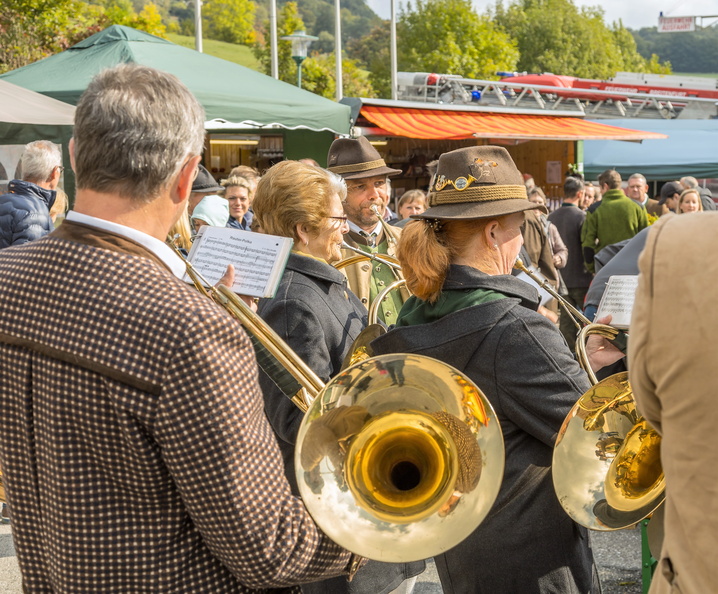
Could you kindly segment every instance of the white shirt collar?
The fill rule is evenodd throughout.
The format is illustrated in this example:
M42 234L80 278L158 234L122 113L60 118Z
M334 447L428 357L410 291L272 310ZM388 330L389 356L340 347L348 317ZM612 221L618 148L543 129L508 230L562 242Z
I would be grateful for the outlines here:
M167 245L158 239L136 229L71 210L66 214L66 220L84 224L117 234L132 240L141 245L156 255L161 261L165 263L173 274L178 278L183 278L186 272L186 268L185 264L179 256Z
M377 223L374 229L368 232L362 229L352 221L348 220L348 223L350 230L356 233L370 233L368 234L374 233L378 237L381 233L382 227L381 222L377 222Z

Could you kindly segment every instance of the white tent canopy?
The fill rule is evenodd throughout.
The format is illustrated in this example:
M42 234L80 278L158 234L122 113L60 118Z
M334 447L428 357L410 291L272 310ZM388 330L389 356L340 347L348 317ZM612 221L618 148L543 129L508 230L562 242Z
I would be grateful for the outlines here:
M71 126L73 122L75 107L69 104L50 98L38 93L2 80L0 80L0 122L10 123L44 125L66 125Z

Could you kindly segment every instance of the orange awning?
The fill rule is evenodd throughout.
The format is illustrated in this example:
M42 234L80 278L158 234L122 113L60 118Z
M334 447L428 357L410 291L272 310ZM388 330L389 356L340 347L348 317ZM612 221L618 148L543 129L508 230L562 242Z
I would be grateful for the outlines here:
M626 129L577 118L546 115L527 115L412 108L366 105L362 105L361 113L365 118L389 133L398 136L417 139L466 139L470 138L571 140L630 140L657 139L668 138L663 134Z

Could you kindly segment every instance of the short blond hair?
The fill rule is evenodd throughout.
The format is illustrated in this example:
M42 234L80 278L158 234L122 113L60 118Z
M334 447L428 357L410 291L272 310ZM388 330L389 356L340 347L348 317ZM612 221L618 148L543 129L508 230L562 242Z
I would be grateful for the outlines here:
M63 190L58 188L56 191L56 197L54 202L52 206L49 211L49 214L54 222L57 216L61 214L64 216L67 210L68 204L68 196Z
M269 169L260 179L253 204L255 218L264 233L288 237L299 240L296 230L297 225L304 224L311 233L317 233L323 228L330 213L330 200L335 193L342 202L346 199L346 184L342 178L324 169L296 161L282 161Z
M230 177L221 180L220 184L225 190L230 187L242 187L246 188L251 195L251 187L249 183L245 178L240 176L230 175Z

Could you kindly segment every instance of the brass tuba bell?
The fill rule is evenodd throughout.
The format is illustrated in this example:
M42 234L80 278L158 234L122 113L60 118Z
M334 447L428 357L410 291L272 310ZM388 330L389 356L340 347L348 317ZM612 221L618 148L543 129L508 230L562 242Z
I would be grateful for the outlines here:
M329 382L310 406L299 430L295 452L297 478L302 499L315 521L333 540L358 555L388 562L403 562L428 558L446 551L466 538L487 515L498 493L503 476L504 450L502 433L493 409L478 387L452 367L440 361L419 355L395 354L369 358L342 371Z
M665 499L665 481L660 458L660 437L638 412L626 372L618 373L598 382L590 371L590 376L594 384L577 402L566 417L558 434L553 454L552 471L555 491L562 506L574 521L590 529L601 531L617 530L635 525L655 511ZM577 352L584 368L588 365L585 353L585 340L589 334L598 333L608 338L615 333L615 329L601 324L591 324L582 330L577 341Z

